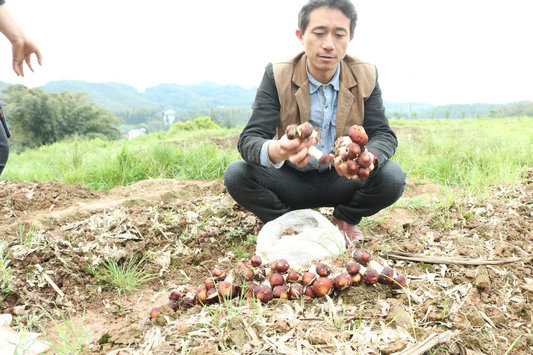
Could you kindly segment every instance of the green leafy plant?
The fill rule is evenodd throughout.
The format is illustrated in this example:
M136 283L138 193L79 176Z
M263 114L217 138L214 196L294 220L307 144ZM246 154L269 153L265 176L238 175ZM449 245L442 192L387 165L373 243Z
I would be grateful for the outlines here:
M23 331L19 334L19 338L16 341L10 340L7 342L15 346L13 350L13 355L23 355L28 353L37 340L40 335L38 334L29 334Z
M20 223L18 227L18 232L17 234L21 245L27 248L32 248L35 244L39 242L42 236L38 233L38 229L33 224L29 226L28 230L27 231L24 225L25 224Z
M91 331L84 323L85 309L79 322L74 322L71 315L65 316L62 312L58 310L61 320L59 322L48 312L43 308L42 308L46 316L53 322L57 335L52 338L51 334L47 331L46 338L49 346L54 350L54 354L75 355L82 354L83 352L90 343L92 339Z
M117 289L119 293L124 292L128 292L137 289L142 284L149 281L158 275L150 273L145 269L146 255L139 260L137 260L131 255L125 262L121 264L115 260L111 260L105 261L95 269L93 270L93 274L96 279L104 283L106 287Z
M35 329L41 329L41 320L44 316L44 313L38 312L38 310L33 310L33 312L18 316L14 319L16 324L13 328L19 331L31 331Z
M422 209L422 208L431 207L432 203L427 197L423 196L416 196L412 197L402 197L392 206L402 208L406 208L412 211L416 211Z
M8 243L4 240L0 240L0 293L10 293L11 291L9 283L11 276L10 260L7 255L7 249Z

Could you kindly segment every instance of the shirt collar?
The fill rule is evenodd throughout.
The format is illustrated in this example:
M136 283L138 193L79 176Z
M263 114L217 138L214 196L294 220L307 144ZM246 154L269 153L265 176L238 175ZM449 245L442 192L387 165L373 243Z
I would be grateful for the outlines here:
M318 90L321 86L325 86L330 85L337 91L339 91L339 87L340 67L340 63L338 63L337 69L334 75L328 84L325 85L321 83L317 80L311 75L307 66L306 64L306 69L309 82L309 86L310 92L311 94Z

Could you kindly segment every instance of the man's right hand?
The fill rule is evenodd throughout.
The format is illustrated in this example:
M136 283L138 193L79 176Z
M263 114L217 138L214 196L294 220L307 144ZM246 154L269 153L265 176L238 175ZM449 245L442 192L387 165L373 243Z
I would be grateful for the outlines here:
M289 139L284 135L278 140L271 141L268 147L268 153L271 161L275 163L288 160L298 167L302 167L308 164L310 160L310 156L308 154L308 148L317 142L311 139L305 141L299 138Z

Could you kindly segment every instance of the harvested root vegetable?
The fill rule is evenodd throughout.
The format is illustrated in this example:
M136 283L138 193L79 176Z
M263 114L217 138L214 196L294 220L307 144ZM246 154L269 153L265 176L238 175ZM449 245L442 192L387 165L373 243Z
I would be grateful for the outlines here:
M273 262L272 261L271 268L270 266L272 272L284 273L288 270L290 266L287 260L285 259L280 259Z
M248 267L247 267L241 270L241 274L244 278L247 281L252 281L255 275L254 270Z
M266 303L273 299L273 292L271 288L268 286L263 284L261 285L257 285L254 289L254 294L258 300L259 299L262 303Z
M207 298L207 293L208 289L204 286L200 286L197 290L195 294L195 298L197 302L198 303L202 305L206 304Z
M308 286L304 286L304 295L312 299L316 298L316 296L312 288L313 287Z
M407 281L405 276L400 274L395 277L393 282L391 284L393 289L400 289L406 286Z
M358 144L360 147L365 146L368 142L368 136L366 133L365 129L361 126L357 125L352 125L349 129L348 135L353 142Z
M355 275L358 274L361 268L361 266L359 263L351 261L347 263L346 268L347 273L351 275Z
M317 279L317 275L311 272L305 272L302 276L302 282L304 285L305 286L312 286L316 280Z
M290 139L300 138L303 140L315 140L315 145L318 141L318 132L314 128L310 122L305 122L297 126L294 124L287 126L286 131L287 138ZM318 160L320 164L326 164L329 160L329 155L321 151L314 145L308 148L308 155Z
M258 285L254 284L256 283L250 282L243 287L242 287L241 291L241 295L246 299L252 298L254 295L254 288Z
M348 143L346 147L347 154L346 158L349 160L353 160L358 158L359 156L360 158L361 150L360 146L357 143L351 142L352 143Z
M330 275L332 271L331 267L328 264L324 263L319 263L316 268L316 271L318 275L322 277L326 277Z
M352 160L347 160L345 164L346 164L346 170L349 175L358 175L359 168L356 161Z
M299 272L292 270L294 271L291 271L287 274L286 281L290 283L298 283L302 281L302 278Z
M266 271L264 267L262 266L259 267L255 269L255 270L253 279L260 282L264 281L266 278Z
M216 268L212 271L212 275L215 281L223 281L226 277L226 273L225 271L221 269Z
M186 296L181 299L181 306L184 308L189 308L193 307L194 303L194 302L193 298L189 296Z
M180 292L176 290L172 290L169 296L169 299L172 300L176 301L180 300L182 296Z
M297 283L294 283L290 285L288 293L289 293L289 299L293 300L298 299L302 298L301 297L304 293L304 288L301 284Z
M363 276L359 273L358 273L354 275L352 275L352 284L355 285L359 284L362 280Z
M213 278L207 278L204 283L204 285L206 289L215 288L215 280L214 282Z
M334 278L333 283L334 286L336 290L341 291L346 289L352 285L353 283L352 277L349 274L345 273L341 273Z
M285 299L289 299L289 286L285 285L278 285L280 286L275 286L272 291L273 293L273 297L276 298Z
M269 281L272 288L276 287L277 286L283 285L285 284L285 280L283 276L283 275L278 272L277 272L275 273L274 273L270 276Z
M260 256L256 255L254 255L250 260L252 266L257 268L257 267L261 266L262 262L262 260Z
M177 301L170 299L167 304L175 313L180 307L180 305Z
M294 139L298 137L304 140L307 139L311 139L316 138L318 134L310 122L305 122L299 125L294 124L287 126L286 131L287 137L290 139Z
M230 281L224 281L220 283L218 287L218 291L219 301L223 302L225 300L232 299L235 295L235 289Z
M370 173L374 168L372 155L365 147L368 142L368 137L363 127L356 125L350 127L348 136L342 136L337 139L334 144L333 151L335 157L334 162L339 164L341 167L345 167L346 171L350 178L357 180L364 180L368 178Z
M366 284L370 285L374 284L378 281L379 275L379 274L376 270L372 269L367 269L364 275L363 276L363 280Z
M277 270L279 273L283 273L287 272L290 266L287 260L285 259L279 259L277 263Z
M359 166L363 168L369 168L372 164L372 158L371 154L367 151L363 151L365 152L360 153L356 161Z
M214 303L219 298L218 295L216 288L211 288L207 290L207 292L206 303L209 304Z
M314 284L313 283L312 289L316 297L322 297L331 293L333 289L333 283L331 279L327 277L319 277Z
M151 319L155 319L160 312L162 308L162 306L154 306L150 312L150 317Z
M365 180L369 177L370 173L371 172L369 168L359 167L358 167L357 171L357 175L360 180Z
M378 281L381 283L386 284L390 284L393 282L394 278L394 271L391 267L387 266L385 266L381 272L379 274Z
M372 258L370 253L367 249L363 248L360 248L353 251L352 256L356 262L357 262L362 265L366 265Z

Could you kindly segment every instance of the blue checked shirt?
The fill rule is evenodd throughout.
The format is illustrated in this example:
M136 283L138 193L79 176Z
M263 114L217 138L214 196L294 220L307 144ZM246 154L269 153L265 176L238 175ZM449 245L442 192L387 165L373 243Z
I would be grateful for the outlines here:
M336 138L336 123L337 101L339 86L340 63L338 65L337 70L333 77L328 84L323 84L318 81L307 71L310 93L310 123L320 132L320 140L316 147L320 150L326 153L330 153ZM268 144L272 141L268 141L263 144L261 151L261 164L266 167L282 168L284 161L277 163L273 163L268 156ZM329 169L329 163L323 164L319 164L315 158L311 157L310 163L298 170L304 171L317 170L324 171Z

